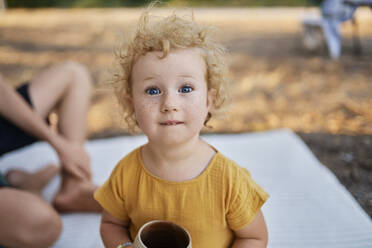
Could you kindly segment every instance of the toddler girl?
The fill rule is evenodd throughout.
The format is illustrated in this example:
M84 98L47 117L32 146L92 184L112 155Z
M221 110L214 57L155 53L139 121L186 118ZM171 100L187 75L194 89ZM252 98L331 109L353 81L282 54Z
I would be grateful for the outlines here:
M164 220L173 222L185 228L191 235L193 247L200 248L253 247L267 247L267 231L264 219L260 209L269 196L252 179L248 171L240 167L233 161L227 158L200 138L200 131L210 118L212 111L220 108L226 97L225 89L227 68L224 58L224 48L212 38L213 28L197 24L194 20L180 18L175 13L165 18L152 17L147 10L141 17L133 40L122 48L119 61L122 72L116 79L118 86L118 98L124 110L127 123L133 130L137 125L148 138L148 143L136 149L124 157L117 165L108 180L95 194L95 198L103 208L101 227L101 236L106 247L130 247L140 227L151 220Z

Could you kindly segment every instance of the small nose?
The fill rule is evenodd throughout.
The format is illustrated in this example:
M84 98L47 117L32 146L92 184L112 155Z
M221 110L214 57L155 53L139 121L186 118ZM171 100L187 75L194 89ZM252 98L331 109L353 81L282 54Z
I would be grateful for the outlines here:
M171 94L167 93L163 95L163 100L161 108L161 112L165 113L170 112L177 112L179 109L177 102L176 96L172 96Z

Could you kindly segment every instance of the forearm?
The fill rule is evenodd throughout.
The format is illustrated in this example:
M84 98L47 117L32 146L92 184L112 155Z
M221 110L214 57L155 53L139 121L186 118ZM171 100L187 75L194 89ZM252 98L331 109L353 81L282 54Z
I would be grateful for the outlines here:
M56 136L50 129L41 117L36 113L31 108L24 100L20 95L4 82L0 80L0 113L3 117L11 122L20 128L33 136L42 140L45 140L52 144L55 142Z
M236 238L231 248L266 248L267 246L265 241L258 239L239 238L238 238Z
M119 246L117 245L123 244L130 241L131 242L130 236L128 228L118 225L111 223L102 223L100 229L102 239L104 244L106 248L115 248Z

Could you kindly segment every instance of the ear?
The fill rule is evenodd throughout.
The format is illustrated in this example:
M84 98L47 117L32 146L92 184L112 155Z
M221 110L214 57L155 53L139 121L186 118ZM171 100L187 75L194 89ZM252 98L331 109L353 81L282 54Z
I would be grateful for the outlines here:
M214 100L215 102L217 92L216 89L212 88L208 90L207 97L207 106L208 110L212 109L214 104Z

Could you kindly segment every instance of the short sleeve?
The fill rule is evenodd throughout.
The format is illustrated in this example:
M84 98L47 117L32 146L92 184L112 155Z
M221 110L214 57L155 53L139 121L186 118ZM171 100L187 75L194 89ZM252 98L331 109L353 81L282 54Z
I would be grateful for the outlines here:
M242 168L239 172L235 180L231 195L230 200L229 208L227 214L227 222L229 226L232 230L238 230L244 227L250 223L256 215L269 196L251 177L248 171Z
M94 194L94 198L98 201L102 208L108 212L113 216L118 219L122 221L128 221L129 219L125 206L124 185L124 176L122 172L123 170L119 163L112 173L110 177Z

